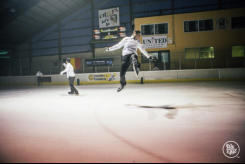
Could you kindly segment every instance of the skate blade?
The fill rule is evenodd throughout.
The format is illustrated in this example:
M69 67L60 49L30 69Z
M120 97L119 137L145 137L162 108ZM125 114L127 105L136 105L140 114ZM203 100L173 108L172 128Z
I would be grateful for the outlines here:
M138 74L136 72L135 68L133 66L134 73L137 79L139 80L140 78L139 74L140 76L140 70Z
M122 91L124 89L118 89L117 92L118 93Z

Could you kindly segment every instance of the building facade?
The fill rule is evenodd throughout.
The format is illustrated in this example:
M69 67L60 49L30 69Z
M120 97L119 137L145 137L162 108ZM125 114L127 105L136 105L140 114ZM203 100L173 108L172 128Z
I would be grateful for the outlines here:
M141 30L143 35L142 37L142 41L146 46L148 51L159 59L157 66L160 69L191 69L214 68L239 67L245 67L245 61L244 50L245 46L245 28L244 24L245 20L245 8L241 8L239 9L231 9L212 11L199 12L182 14L177 14L162 16L139 18L135 18L135 26L137 30ZM152 69L146 61L142 58L141 58L145 70ZM158 45L160 41L162 44Z

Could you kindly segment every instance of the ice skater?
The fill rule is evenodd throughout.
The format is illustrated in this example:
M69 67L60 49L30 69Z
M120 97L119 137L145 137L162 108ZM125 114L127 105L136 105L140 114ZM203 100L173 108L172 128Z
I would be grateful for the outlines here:
M64 69L61 73L60 71L60 75L63 75L65 73L67 74L67 78L68 78L71 91L67 93L72 95L73 94L79 95L79 94L78 90L74 87L74 83L75 77L74 69L70 62L70 58L67 58L66 61L67 62L62 65L65 67L65 71Z
M143 54L145 56L149 59L153 59L153 57L149 55L145 49L144 48L142 44L140 44L140 38L141 34L140 31L135 31L131 37L126 37L122 39L119 43L111 47L106 47L105 51L108 52L117 50L123 47L122 54L122 63L120 73L120 82L121 86L119 87L117 91L120 92L126 85L126 81L125 76L128 69L131 63L133 64L133 69L138 79L140 69L140 65L138 61L138 57L137 50L138 48Z

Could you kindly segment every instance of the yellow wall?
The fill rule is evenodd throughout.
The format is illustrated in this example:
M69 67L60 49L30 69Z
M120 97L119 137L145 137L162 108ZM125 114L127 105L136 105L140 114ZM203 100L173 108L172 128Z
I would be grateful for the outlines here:
M225 67L226 63L231 59L231 53L232 45L245 45L245 29L231 29L231 17L241 16L245 16L245 8L238 9L230 9L224 10L210 11L191 13L170 15L140 18L135 19L135 30L141 30L141 25L146 24L163 23L167 22L169 27L167 36L173 40L173 44L169 44L167 48L155 49L149 49L146 51L151 51L170 50L171 62L171 68L174 69L178 67L179 60L181 60L183 65L187 63L184 58L185 48L203 47L207 47L212 46L215 48L215 58L213 62L219 67ZM214 29L213 31L193 32L184 33L184 21L191 20L200 20L203 19L213 19ZM216 20L222 17L228 19L228 24L225 30L217 29ZM206 61L207 66L211 61Z

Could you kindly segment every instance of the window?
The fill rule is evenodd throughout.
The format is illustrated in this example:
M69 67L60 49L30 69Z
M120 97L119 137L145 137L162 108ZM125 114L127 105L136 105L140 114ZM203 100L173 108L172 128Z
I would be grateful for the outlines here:
M232 46L232 57L244 57L245 55L245 46Z
M142 35L153 35L154 33L154 25L142 25L141 27Z
M200 48L199 53L199 55L200 59L210 59L214 58L214 47L207 47L203 48Z
M150 70L166 70L170 69L170 51L169 50L165 51L161 51L153 52L149 52L149 55L155 57L156 61L152 62L148 61L150 60L148 59L143 55L142 54L141 61L143 63L148 63L150 67L151 66Z
M225 29L226 27L227 22L226 18L218 18L217 21L217 28L220 29Z
M202 20L186 21L184 23L184 32L193 32L204 31L208 31L213 30L213 20L211 19L207 19L209 20Z
M155 24L147 25L142 25L141 28L142 35L148 35L163 34L168 34L168 23L163 23L159 24Z
M203 47L201 48L186 48L185 51L185 59L213 59L214 57L214 47Z
M162 23L164 24L155 24L155 34L168 34L168 24L166 23Z
M198 21L185 21L184 24L184 31L187 32L197 32L198 30Z
M199 23L199 31L208 31L213 30L213 20L211 19L207 20L200 20Z
M199 57L199 48L187 48L185 51L185 59L195 59Z
M231 19L232 29L234 29L245 28L245 16L241 16L243 17L234 17Z
M165 63L169 63L169 52L163 52L161 53L162 61L160 62Z

